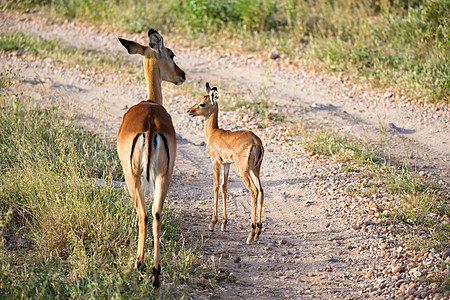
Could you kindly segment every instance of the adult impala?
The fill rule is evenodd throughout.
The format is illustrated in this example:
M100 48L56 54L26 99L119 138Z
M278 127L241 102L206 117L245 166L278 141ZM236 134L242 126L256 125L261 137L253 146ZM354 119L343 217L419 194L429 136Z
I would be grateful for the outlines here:
M185 73L173 62L174 54L170 49L164 47L162 36L152 28L148 31L149 45L144 46L132 41L119 38L120 43L127 49L129 54L139 54L143 56L144 67L148 90L148 99L133 106L125 113L118 133L117 146L118 153L125 177L126 184L138 214L139 222L139 240L135 267L140 269L144 267L144 252L148 221L146 205L144 194L147 187L153 188L153 202L152 209L154 248L153 271L153 284L155 288L159 286L161 270L160 261L160 238L162 221L161 219L164 200L167 194L173 170L176 152L176 135L170 116L162 105L161 80L180 85L185 81Z
M214 202L213 215L209 228L212 232L217 221L218 195L220 175L220 166L222 166L222 187L223 208L222 223L221 230L225 232L227 221L226 205L227 191L227 186L230 164L234 162L242 180L250 192L251 198L251 225L247 241L249 245L253 239L258 240L262 227L261 219L263 200L263 191L260 180L260 170L264 153L262 142L253 132L245 130L239 131L229 131L219 128L218 123L218 115L219 109L217 101L219 96L216 87L211 88L207 81L205 89L207 94L203 98L186 111L191 116L204 116L205 119L204 126L207 142L207 150L211 158L213 168ZM256 223L256 213L258 205L258 218Z

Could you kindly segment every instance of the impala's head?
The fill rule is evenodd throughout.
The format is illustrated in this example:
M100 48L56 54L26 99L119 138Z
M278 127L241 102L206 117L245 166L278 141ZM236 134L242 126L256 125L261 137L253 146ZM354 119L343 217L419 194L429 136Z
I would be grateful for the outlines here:
M186 73L178 67L174 60L175 55L171 49L165 47L164 45L162 36L155 30L151 28L148 32L149 44L148 46L143 46L138 43L120 38L119 39L120 43L126 48L129 54L140 54L146 59L150 60L155 59L158 63L161 79L165 81L180 85L186 80Z
M219 95L216 87L211 88L208 82L206 82L205 90L207 94L207 95L203 96L197 103L187 110L187 113L191 116L203 116L207 117L211 115L217 109L218 103L217 105L217 100L219 97Z

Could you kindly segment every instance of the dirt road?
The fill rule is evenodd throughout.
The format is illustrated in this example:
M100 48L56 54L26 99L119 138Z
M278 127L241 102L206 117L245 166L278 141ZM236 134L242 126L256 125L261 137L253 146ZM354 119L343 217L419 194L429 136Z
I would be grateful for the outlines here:
M184 215L189 230L205 235L206 254L238 277L235 284L224 284L218 295L224 299L299 298L393 298L408 295L425 297L434 291L434 287L419 280L422 274L435 271L437 263L443 259L439 253L407 250L394 232L403 227L399 225L389 227L379 226L377 207L396 201L382 192L368 197L361 196L373 180L360 178L356 172L344 173L340 171L344 165L329 158L309 155L297 140L303 137L292 137L284 126L274 123L263 128L252 118L237 111L220 113L220 124L227 129L249 128L262 138L266 151L262 172L262 183L266 194L263 213L264 231L258 244L245 245L249 220L249 195L233 166L230 175L228 232L207 232L212 210L212 172L205 148L205 139L201 119L189 118L185 111L194 101L188 94L178 92L176 87L164 85L164 103L173 118L178 137L178 149L175 175L169 196L171 207ZM447 143L450 119L448 106L422 106L392 98L389 94L382 95L361 90L336 78L314 75L284 63L212 48L184 49L166 41L176 54L177 63L186 71L190 82L199 84L197 98L203 94L203 84L207 80L218 86L222 98L237 94L251 101L264 98L278 105L275 109L285 114L289 120L300 121L308 127L320 127L374 140L384 138L390 142L393 153L413 158L424 170L424 176L434 175L449 183L450 149ZM0 67L18 69L25 79L24 91L39 102L58 101L78 118L81 124L109 137L115 137L125 109L146 97L146 83L123 81L115 74L94 74L82 67L67 68L50 59L40 60L21 52L0 53ZM130 58L117 41L118 35L144 43L145 37L98 30L89 26L67 22L55 24L34 15L21 15L5 12L0 18L0 31L18 30L46 38L61 38L71 46L95 49ZM192 298L210 298L209 292L198 291ZM417 269L417 260L422 269Z

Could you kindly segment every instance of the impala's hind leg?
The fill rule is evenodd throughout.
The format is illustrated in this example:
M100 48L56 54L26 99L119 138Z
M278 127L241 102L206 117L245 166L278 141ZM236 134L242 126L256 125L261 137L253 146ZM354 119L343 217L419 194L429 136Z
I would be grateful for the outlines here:
M250 175L253 182L257 190L257 201L258 213L256 226L255 235L255 240L258 240L262 230L262 214L264 198L264 193L261 184L259 174L260 176L260 164L259 166L254 169L254 170L250 171Z
M258 191L251 178L249 171L244 169L245 170L240 170L238 169L240 175L246 187L249 189L251 197L251 221L248 238L247 239L247 244L250 244L253 239L254 239L256 227L256 215L257 193Z
M226 231L227 219L226 200L227 202L227 187L230 164L224 164L222 165L223 171L222 178L222 182L221 186L223 203L223 209L222 224L221 229L222 231Z
M164 202L165 197L168 190L170 180L160 175L155 181L155 186L154 199L152 207L153 227L154 248L153 263L153 280L152 284L154 288L159 287L160 283L161 266L160 265L160 242L162 222L162 214Z
M140 182L140 176L134 176L129 172L125 172L126 175L125 178L129 193L132 199L138 215L138 225L139 229L138 238L138 243L137 256L135 264L135 267L141 270L145 269L144 262L144 255L145 243L147 235L148 216L147 215L146 204L144 196L144 192Z

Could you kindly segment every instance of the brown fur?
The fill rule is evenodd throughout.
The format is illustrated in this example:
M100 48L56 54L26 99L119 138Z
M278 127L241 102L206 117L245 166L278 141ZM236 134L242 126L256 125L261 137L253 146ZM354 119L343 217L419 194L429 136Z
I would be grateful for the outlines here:
M145 184L148 180L153 187L153 203L152 207L154 247L153 268L153 285L156 289L160 284L160 239L162 222L161 218L164 201L168 191L174 165L176 152L176 136L172 121L170 116L162 105L161 81L165 80L179 85L185 81L185 73L172 61L170 49L164 47L161 35L152 29L149 32L149 46L143 46L135 42L122 39L118 39L130 54L141 54L144 58L144 66L148 89L148 99L133 106L125 113L119 131L117 141L117 148L119 157L124 173L127 187L139 217L139 240L135 268L144 269L144 252L148 220L145 197ZM146 162L145 166L141 162ZM150 173L155 175L150 177Z
M253 132L245 130L237 131L229 131L219 128L218 123L218 114L219 110L217 101L215 99L214 92L216 88L211 89L207 82L206 89L208 95L205 96L187 111L190 116L204 116L205 120L204 128L207 140L207 150L211 158L213 168L214 184L214 205L213 216L209 228L212 231L217 221L218 194L220 175L220 166L222 166L222 193L223 203L222 230L226 231L227 217L226 209L227 187L228 177L230 164L229 160L234 161L237 169L244 183L249 190L251 195L251 223L249 235L247 241L248 245L254 238L258 239L262 226L256 226L256 211L258 205L258 224L262 224L261 219L263 200L263 190L260 181L260 170L264 152L263 146L261 140Z

